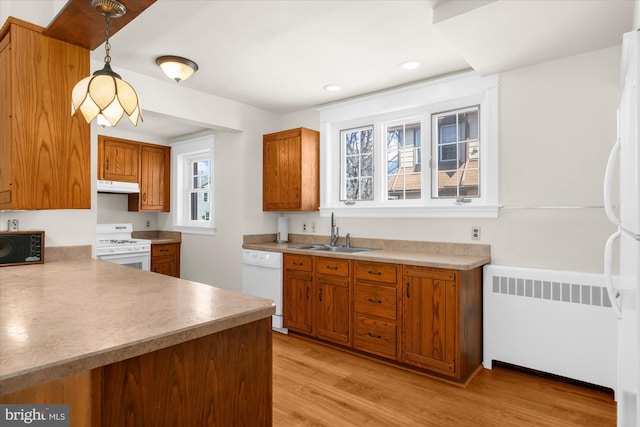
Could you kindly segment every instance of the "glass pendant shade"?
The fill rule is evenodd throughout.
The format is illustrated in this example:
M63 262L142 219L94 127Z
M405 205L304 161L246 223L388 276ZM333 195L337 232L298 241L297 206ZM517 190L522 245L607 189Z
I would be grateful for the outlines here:
M110 70L104 73L105 68L80 81L75 85L72 91L72 115L79 109L87 122L91 122L97 115L102 115L112 126L116 126L125 113L135 127L141 117L138 96L133 88L126 82L120 79L118 75Z
M198 70L198 65L194 62L188 59L176 56L161 56L156 59L156 62L167 76L177 82L188 79L194 72Z

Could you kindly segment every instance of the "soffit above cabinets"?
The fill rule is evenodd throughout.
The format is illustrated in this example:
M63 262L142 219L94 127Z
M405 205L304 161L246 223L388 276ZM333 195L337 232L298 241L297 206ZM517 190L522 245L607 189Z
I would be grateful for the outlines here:
M60 12L44 31L44 35L92 50L96 48L105 42L105 17L90 5L90 0L69 0ZM110 22L110 32L112 36L139 15L157 0L118 0L128 9L124 15Z

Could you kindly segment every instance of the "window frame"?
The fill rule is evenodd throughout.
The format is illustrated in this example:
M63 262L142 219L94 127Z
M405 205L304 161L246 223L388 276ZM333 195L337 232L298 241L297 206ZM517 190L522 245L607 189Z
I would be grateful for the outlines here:
M205 135L172 144L172 165L175 172L173 176L173 191L176 196L173 198L173 225L171 229L189 234L197 234L214 235L217 229L215 221L216 217L215 212L215 163L214 148L215 140L213 135ZM209 202L211 206L209 221L191 220L191 201L193 173L192 169L193 161L210 160L210 175Z
M334 212L342 216L363 217L458 218L497 218L499 209L498 186L498 75L482 77L473 71L442 79L405 87L391 91L319 108L321 143L321 196L320 215L327 216ZM461 202L451 198L431 199L432 177L433 148L431 115L474 106L480 106L480 140L483 148L479 152L481 196ZM412 117L420 117L421 127L422 199L387 200L387 183L382 175L386 176L386 143L383 151L380 146L380 135L386 136L384 132L386 123L411 120ZM341 162L340 155L340 131L351 128L359 128L372 122L374 126L374 145L374 201L340 201Z

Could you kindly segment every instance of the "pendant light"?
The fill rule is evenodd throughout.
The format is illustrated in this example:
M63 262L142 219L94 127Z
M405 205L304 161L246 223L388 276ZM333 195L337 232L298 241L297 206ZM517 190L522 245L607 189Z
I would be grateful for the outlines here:
M178 82L185 80L198 70L198 66L194 61L178 56L161 56L156 59L156 63L168 77Z
M133 125L137 126L138 120L142 120L138 97L133 87L121 79L121 76L111 69L110 45L109 40L110 33L109 29L110 19L120 17L126 13L126 6L114 0L91 0L91 6L95 8L101 13L105 15L105 33L106 39L105 43L106 55L104 59L106 65L100 70L94 72L92 76L87 77L77 83L72 90L72 116L79 110L87 122L91 122L94 118L99 117L101 122L107 121L111 126L116 126L125 113Z

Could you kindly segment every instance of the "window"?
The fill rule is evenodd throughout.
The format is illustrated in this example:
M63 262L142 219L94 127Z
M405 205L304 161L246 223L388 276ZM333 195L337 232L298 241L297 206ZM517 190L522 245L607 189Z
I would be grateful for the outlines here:
M421 124L418 120L386 125L387 181L387 200L420 199L422 194L421 141Z
M338 212L343 216L388 217L496 218L498 211L498 76L481 77L473 72L436 81L425 83L326 107L320 109L321 135L323 150L321 154L321 167L324 172L321 187L321 215Z
M211 234L215 232L213 196L214 186L214 165L213 136L208 136L180 142L172 145L173 168L175 172L174 191L174 228L186 233L201 234Z
M479 106L459 110L432 114L432 126L433 134L432 141L437 141L431 145L435 151L433 157L439 160L432 166L433 172L433 183L432 198L439 198L480 197L479 176L479 150L480 146L479 127Z
M345 130L341 132L341 139L342 163L344 172L342 175L342 193L341 200L345 201L362 200L373 200L373 126L368 126L362 128Z

